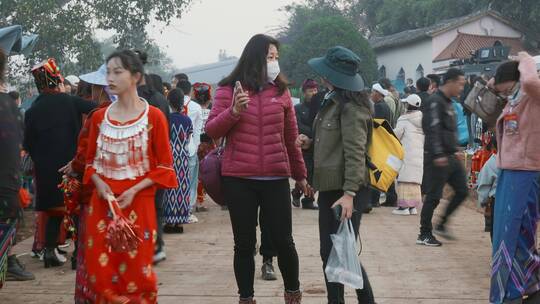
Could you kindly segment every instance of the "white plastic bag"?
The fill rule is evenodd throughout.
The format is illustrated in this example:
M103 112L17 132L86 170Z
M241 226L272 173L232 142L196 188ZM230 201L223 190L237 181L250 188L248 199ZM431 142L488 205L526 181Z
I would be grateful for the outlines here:
M363 278L361 268L356 249L356 240L351 220L350 219L346 221L342 221L336 234L332 234L331 237L333 245L325 270L326 275L329 282L340 283L355 289L363 289Z

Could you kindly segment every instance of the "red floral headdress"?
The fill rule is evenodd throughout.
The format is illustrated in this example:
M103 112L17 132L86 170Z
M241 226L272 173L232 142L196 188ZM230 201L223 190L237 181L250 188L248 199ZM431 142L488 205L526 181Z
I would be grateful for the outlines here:
M49 58L48 60L41 63L37 65L32 68L31 72L34 77L37 88L39 92L49 89L53 89L57 87L61 82L62 84L64 80L56 63L55 59Z
M203 98L207 100L211 100L211 85L207 83L198 82L193 85L194 96L197 101L198 101Z

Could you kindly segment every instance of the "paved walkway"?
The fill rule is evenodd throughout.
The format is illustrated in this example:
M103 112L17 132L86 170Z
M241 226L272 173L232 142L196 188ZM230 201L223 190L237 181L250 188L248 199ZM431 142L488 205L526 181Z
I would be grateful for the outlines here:
M431 248L415 245L419 220L418 216L403 217L393 216L390 208L379 208L363 219L361 231L364 248L360 259L368 271L378 304L468 304L488 302L490 246L489 235L483 232L483 216L470 208L461 208L451 223L451 227L458 237L458 241L445 243L443 247ZM200 223L187 226L184 235L166 235L168 260L156 267L159 279L159 304L187 303L208 304L221 304L236 303L236 286L232 269L232 235L227 212L213 205L208 213L198 214ZM73 303L74 273L67 265L61 268L44 269L43 265L26 254L20 258L38 278L33 282L8 282L0 292L0 303ZM325 291L319 254L317 218L317 212L294 209L294 234L300 258L302 287L306 304L325 303ZM282 281L266 282L257 277L255 287L258 303L263 304L282 303ZM15 251L20 254L29 253L32 240L27 240L16 246ZM348 290L348 303L355 303L352 291ZM257 275L260 270L261 258L257 256Z

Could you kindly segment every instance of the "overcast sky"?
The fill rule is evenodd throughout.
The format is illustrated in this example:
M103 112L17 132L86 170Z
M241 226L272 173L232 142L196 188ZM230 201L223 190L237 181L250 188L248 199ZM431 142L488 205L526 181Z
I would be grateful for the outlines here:
M150 35L173 60L176 68L183 68L201 64L216 62L220 49L226 49L228 56L239 56L248 40L255 34L262 33L275 33L277 28L286 24L287 14L278 10L286 5L302 1L294 0L195 0L191 8L181 19L173 21L170 26L164 28L160 26L150 26L149 31ZM159 33L161 28L163 32Z

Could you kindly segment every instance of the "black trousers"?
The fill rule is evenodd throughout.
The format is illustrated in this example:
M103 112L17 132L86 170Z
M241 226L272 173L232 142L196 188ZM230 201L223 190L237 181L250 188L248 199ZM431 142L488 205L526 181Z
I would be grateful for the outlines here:
M392 183L388 190L386 194L386 198L385 205L390 206L397 206L398 195L397 194L395 184L397 183L393 182L395 183Z
M269 231L271 242L277 252L278 264L283 277L285 290L290 291L296 291L300 289L299 276L299 261L292 235L292 217L289 179L271 180L254 180L230 177L223 177L225 198L227 202L234 236L234 271L241 298L248 298L254 296L253 286L254 282L255 264L253 253L256 245L256 230L259 207L264 219L261 223L262 231Z
M263 261L265 261L277 256L278 254L273 245L269 230L268 228L267 230L268 225L267 224L263 224L265 220L263 212L259 212L259 226L261 233L261 243L259 253L260 251L261 256L263 256Z
M432 163L432 161L428 154L424 153L424 160L423 173L423 177L421 187L421 193L422 195L426 195L431 185L430 182L428 174L429 166L430 168L430 163Z
M319 222L320 244L320 253L323 263L323 273L326 266L332 247L332 243L330 235L336 233L339 227L340 223L335 217L331 207L343 195L343 191L325 191L319 193ZM354 207L356 211L351 218L356 237L358 238L362 211L371 200L371 190L365 187L357 193L357 195L354 200ZM344 285L337 283L332 283L328 282L325 275L325 279L327 290L328 304L341 304L345 303L344 296ZM375 303L372 289L366 272L362 266L364 285L364 289L356 291L359 304L371 304Z
M16 230L20 222L23 218L23 211L20 205L18 193L19 192L8 189L0 189L0 223L5 224L11 224L15 225ZM15 245L16 239L15 237L13 240L13 245Z
M444 225L448 219L463 202L466 198L468 194L467 180L464 167L461 162L454 156L450 156L448 166L444 167L438 167L434 165L433 161L429 161L426 173L429 180L429 185L421 214L421 225L420 232L424 234L432 232L432 220L434 212L438 205L443 194L444 186L448 183L453 189L455 193L445 211L440 223Z
M155 248L156 246L155 251L156 253L162 251L164 246L163 233L163 203L165 191L164 189L157 189L155 195L155 206L156 214L157 234L157 238Z

